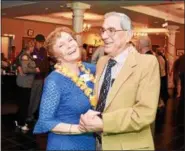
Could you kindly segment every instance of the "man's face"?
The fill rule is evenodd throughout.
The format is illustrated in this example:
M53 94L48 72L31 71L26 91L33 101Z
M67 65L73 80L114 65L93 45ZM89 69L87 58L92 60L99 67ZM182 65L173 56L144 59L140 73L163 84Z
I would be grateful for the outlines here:
M102 29L101 36L104 42L105 46L105 53L106 53L111 56L115 56L121 52L125 47L127 43L130 39L130 36L128 35L128 31L123 31L123 30L120 25L120 18L117 16L109 16L109 17L105 19L103 25L102 24Z
M37 49L41 49L39 48L42 47L44 44L44 42L41 42L34 40L35 46Z

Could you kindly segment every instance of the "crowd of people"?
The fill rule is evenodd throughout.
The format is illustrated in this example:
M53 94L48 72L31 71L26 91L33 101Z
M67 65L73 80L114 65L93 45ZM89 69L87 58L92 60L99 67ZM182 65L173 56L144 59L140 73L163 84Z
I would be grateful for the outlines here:
M140 149L145 150L154 150L155 121L158 108L164 108L168 100L167 83L167 61L159 46L152 46L152 42L148 36L140 37L136 44L132 42L133 34L132 23L129 17L122 13L112 12L105 14L100 33L105 46L100 46L95 50L87 50L88 46L84 43L83 47L79 47L75 38L75 33L67 27L60 27L51 32L46 38L40 34L35 37L34 41L30 41L27 45L14 60L18 72L17 79L17 84L19 89L18 98L18 104L19 108L15 125L24 131L29 131L28 121L36 120L33 134L48 133L47 150L136 150ZM175 77L181 85L181 90L180 97L183 104L184 76L184 56L182 56L176 64L177 69ZM89 51L92 52L92 56L87 58ZM2 56L4 63L6 59ZM7 63L1 65L7 66Z

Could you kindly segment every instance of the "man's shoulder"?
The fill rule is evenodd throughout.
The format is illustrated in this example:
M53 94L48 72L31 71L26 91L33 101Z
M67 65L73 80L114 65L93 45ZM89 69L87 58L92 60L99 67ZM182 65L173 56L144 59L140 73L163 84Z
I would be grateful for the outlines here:
M154 55L142 54L138 53L137 56L138 60L146 62L147 61L152 62L153 61L157 61L157 57Z
M143 54L137 53L136 58L137 61L140 66L146 66L147 67L153 64L159 63L158 62L157 57L154 55Z
M103 57L100 57L97 63L97 66L101 64L101 66L103 62L104 64L108 59L110 57L106 56L101 56Z

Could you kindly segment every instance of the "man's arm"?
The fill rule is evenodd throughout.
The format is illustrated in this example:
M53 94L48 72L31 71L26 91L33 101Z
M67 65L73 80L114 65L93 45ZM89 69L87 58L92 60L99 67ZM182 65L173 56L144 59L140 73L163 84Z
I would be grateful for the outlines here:
M140 81L138 90L136 104L131 107L122 109L112 112L103 114L103 129L104 133L123 133L142 130L141 129L144 127L149 125L155 120L158 102L159 97L160 85L160 81L159 66L158 62L156 58L153 58L148 66L148 70L145 70Z
M36 63L38 64L36 64L39 69L41 73L47 73L49 70L49 63L47 55L47 52L45 48L41 48L39 51L40 57L41 55L42 60L40 60Z

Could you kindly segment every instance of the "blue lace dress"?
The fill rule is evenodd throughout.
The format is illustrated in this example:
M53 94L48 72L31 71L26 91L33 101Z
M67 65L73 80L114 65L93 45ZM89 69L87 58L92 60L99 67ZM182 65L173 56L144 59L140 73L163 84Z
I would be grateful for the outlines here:
M33 133L37 134L42 133L48 133L47 150L95 150L96 147L95 140L93 133L88 133L72 135L64 134L56 134L50 131L51 129L61 122L71 124L79 124L80 115L86 113L91 107L88 99L84 93L72 82L70 78L66 77L59 73L54 71L46 78L43 90L39 114L39 118L34 128ZM89 68L94 75L95 73L95 66L87 63L82 63L85 65L86 69ZM88 80L87 85L92 88L94 87L93 83ZM80 73L81 76L85 73Z

